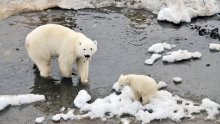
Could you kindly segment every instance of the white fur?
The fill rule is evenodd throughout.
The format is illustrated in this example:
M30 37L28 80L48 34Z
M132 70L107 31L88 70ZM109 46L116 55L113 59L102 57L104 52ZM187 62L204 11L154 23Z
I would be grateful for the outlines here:
M47 77L50 76L51 66L51 58L54 57L58 57L58 61L61 74L64 77L71 77L72 71L72 64L76 61L77 66L78 70L81 80L81 82L88 82L89 60L89 58L86 58L85 55L89 55L90 57L96 52L97 48L97 43L95 40L94 42L83 34L78 32L76 32L66 27L60 25L52 24L45 24L47 25L40 26L35 29L27 35L25 44L28 54L31 59L37 66L40 71L40 75L43 77Z
M148 103L152 96L154 96L154 95L158 89L158 86L156 82L153 78L144 75L140 75L131 74L127 75L121 75L119 78L118 82L120 89L127 85L128 86L130 87L132 91L134 96L134 100L135 100L139 101L141 97L142 99L142 103L144 104Z

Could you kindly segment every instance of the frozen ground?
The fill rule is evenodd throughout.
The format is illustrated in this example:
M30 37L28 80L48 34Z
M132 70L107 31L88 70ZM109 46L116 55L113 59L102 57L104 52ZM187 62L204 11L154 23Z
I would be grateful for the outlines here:
M73 101L77 94L82 89L86 89L92 97L92 101L99 97L103 98L111 93L113 82L117 81L120 74L126 74L131 73L151 75L157 81L164 80L168 85L167 90L173 94L176 94L184 98L198 102L206 97L220 104L219 79L220 61L219 52L213 52L209 50L209 43L219 43L218 39L212 39L208 36L200 36L196 31L191 29L189 24L177 25L173 25L169 23L158 22L156 16L144 10L118 9L112 8L94 9L88 9L80 10L77 12L70 10L62 10L56 9L40 12L21 13L4 20L0 22L0 66L1 64L0 73L0 95L15 94L24 94L28 93L45 95L47 101L28 105L8 108L0 113L1 124L34 123L36 117L48 116L44 122L47 123L53 123L50 119L55 114L59 112L60 108L64 107L68 108L73 106ZM82 86L78 84L75 67L74 67L72 80L44 80L35 72L24 48L24 39L27 33L36 27L46 23L55 23L64 25L86 34L92 39L96 39L99 43L99 47L97 53L93 58L90 69L90 86ZM151 54L147 50L152 44L165 42L171 44L178 45L173 50L185 49L189 51L198 51L202 53L202 58L198 60L189 60L171 64L163 63L161 59L156 62L153 66L146 66L143 62L146 58L150 58ZM209 25L217 28L220 24L218 16L208 18L200 18L192 21L193 25ZM204 124L208 122L203 119L207 116L198 116L199 119L189 120L183 120L182 123L187 124L191 123ZM79 121L74 121L74 123L104 123L100 120L90 120L87 119ZM179 75L184 81L180 85L175 85L172 78ZM52 72L55 77L58 77L57 61L53 61L53 68ZM107 124L119 123L121 119L114 118L106 121ZM154 121L151 123L165 123L169 124L176 123L169 120L163 121ZM215 124L215 120L207 123ZM126 117L132 120L132 117Z

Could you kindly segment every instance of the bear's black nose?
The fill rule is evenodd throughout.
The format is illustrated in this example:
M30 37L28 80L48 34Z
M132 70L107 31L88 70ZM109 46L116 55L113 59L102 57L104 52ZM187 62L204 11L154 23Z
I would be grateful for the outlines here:
M90 58L90 55L85 55L86 58Z

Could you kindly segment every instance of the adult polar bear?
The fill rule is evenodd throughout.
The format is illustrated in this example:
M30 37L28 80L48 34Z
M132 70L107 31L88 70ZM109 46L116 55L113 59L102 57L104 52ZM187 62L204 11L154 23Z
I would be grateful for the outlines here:
M35 29L27 35L25 44L28 54L31 59L37 66L39 70L42 77L48 77L50 76L51 68L51 58L54 57L58 57L58 60L60 72L63 77L67 77L67 78L71 77L72 73L72 64L76 61L78 72L82 83L87 83L88 81L89 61L91 57L97 50L97 42L92 40L88 38L83 34L78 32L76 32L66 27L60 25L54 24L45 24L47 25L40 26Z

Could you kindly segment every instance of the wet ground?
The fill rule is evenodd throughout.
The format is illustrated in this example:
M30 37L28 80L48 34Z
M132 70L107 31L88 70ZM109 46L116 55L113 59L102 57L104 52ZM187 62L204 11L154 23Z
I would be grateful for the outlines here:
M76 11L55 9L38 12L21 13L10 17L0 22L0 95L11 94L23 94L28 93L41 94L46 96L46 101L33 104L7 108L6 110L0 112L0 124L30 124L34 123L35 117L48 115L46 123L53 123L50 119L52 115L58 112L61 107L73 107L73 101L79 90L85 89L90 93L94 100L99 97L103 97L111 93L113 83L116 82L120 74L127 74L131 73L151 75L157 82L161 80L167 82L168 86L167 90L173 93L198 102L207 97L216 102L220 103L220 75L220 53L216 52L210 52L208 46L209 42L213 42L220 43L219 39L212 39L208 36L200 36L197 30L192 30L190 24L175 25L165 22L157 22L156 16L145 10L139 10L107 8L100 9L87 9ZM90 66L90 72L89 74L90 86L84 86L80 85L76 74L76 69L74 65L73 69L73 75L72 80L63 79L55 81L42 79L34 69L32 64L26 52L24 45L24 41L26 34L38 26L47 23L52 23L61 24L83 33L90 38L98 41L98 50L92 59ZM184 49L191 51L200 51L203 55L201 59L197 60L192 60L171 64L167 64L159 60L152 66L148 66L144 64L144 60L152 55L147 52L148 47L153 44L159 42L165 42L177 45L173 50ZM205 18L199 18L192 21L193 25L205 26L207 25L216 28L220 25L220 16ZM58 66L56 60L53 60L52 73L54 78L60 78L58 72ZM183 123L217 123L215 122L204 121L200 115L200 119L188 120L183 120ZM65 123L103 123L101 120L83 120L81 121L69 121ZM180 85L175 85L171 79L176 76L182 77L183 81ZM115 118L104 123L119 123L119 119ZM167 120L165 121L155 121L152 123L176 123L171 121Z

